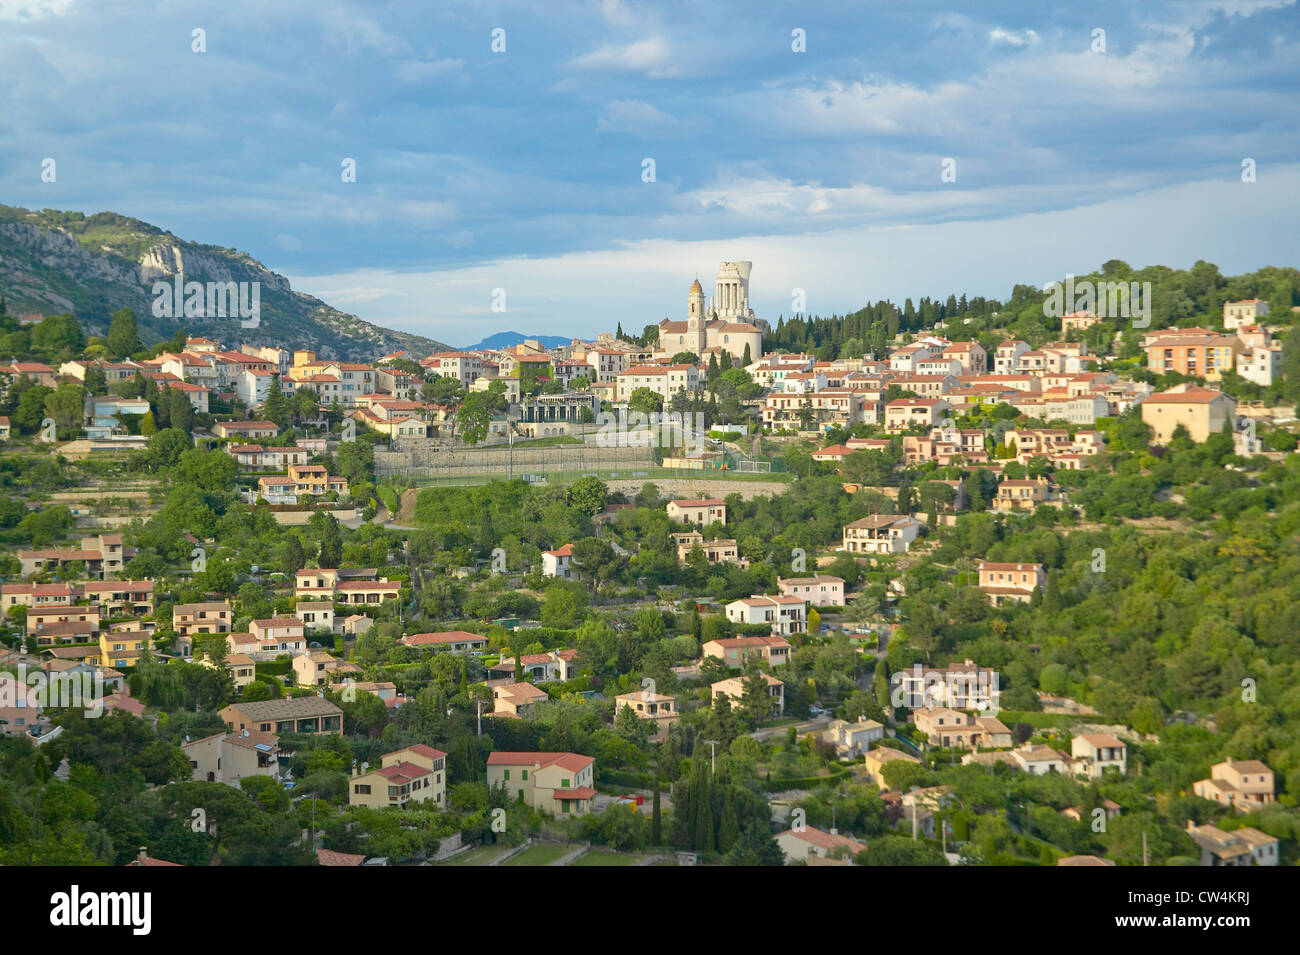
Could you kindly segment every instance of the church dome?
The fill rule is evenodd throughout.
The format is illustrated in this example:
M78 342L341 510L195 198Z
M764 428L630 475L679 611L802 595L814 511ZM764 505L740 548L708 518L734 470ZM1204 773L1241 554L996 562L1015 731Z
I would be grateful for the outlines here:
M697 294L695 293L703 294L703 290L701 285L697 278L693 283L689 290L691 294Z

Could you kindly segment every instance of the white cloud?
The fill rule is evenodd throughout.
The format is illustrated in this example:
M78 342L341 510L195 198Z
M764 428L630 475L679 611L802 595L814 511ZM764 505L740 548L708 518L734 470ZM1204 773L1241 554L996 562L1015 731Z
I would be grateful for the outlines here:
M9 20L19 22L28 22L43 19L50 16L64 17L73 7L75 0L0 0L0 20Z
M598 119L598 128L605 132L626 133L645 138L661 136L673 130L679 124L675 118L650 104L634 99L612 101L607 105Z
M684 75L681 58L674 54L671 43L662 34L657 34L625 44L606 44L591 52L575 58L568 63L571 68L585 70L601 70L642 73L652 78L680 77Z
M1036 31L1030 29L1020 32L1007 31L1000 28L995 28L988 33L990 41L997 43L1003 43L1019 47L1032 45L1038 42L1039 36Z
M807 289L809 310L817 314L845 313L874 300L967 293L1006 298L1015 282L1041 284L1070 272L1081 273L1115 257L1138 267L1158 263L1184 269L1203 257L1230 273L1300 258L1300 235L1286 226L1300 216L1300 164L1275 168L1250 186L1233 179L1182 184L1059 211L922 225L895 222L800 235L752 235L696 241L646 240L600 251L497 261L446 271L400 273L369 269L342 275L291 278L294 287L335 303L332 288L389 292L368 297L362 318L454 343L469 343L502 328L534 328L590 337L620 321L627 329L681 315L690 278L698 272L706 286L719 260L746 259L755 262L751 300L761 318L790 313L790 290ZM1270 249L1267 262L1257 257L1259 231L1287 237ZM491 289L506 288L508 312L491 312ZM590 302L612 303L593 313Z

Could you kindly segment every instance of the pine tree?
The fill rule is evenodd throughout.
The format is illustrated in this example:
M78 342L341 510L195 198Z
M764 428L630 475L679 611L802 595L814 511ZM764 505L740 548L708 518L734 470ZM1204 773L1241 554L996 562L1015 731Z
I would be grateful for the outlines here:
M656 767L654 775L653 787L652 808L651 845L656 847L662 845L662 823L660 781L659 773Z
M734 799L729 791L724 797L720 816L717 848L719 852L727 853L739 838L739 823Z
M693 847L697 852L713 852L715 847L715 836L712 809L712 786L710 762L703 749L705 744L698 744L693 773L693 785L692 808L694 812Z

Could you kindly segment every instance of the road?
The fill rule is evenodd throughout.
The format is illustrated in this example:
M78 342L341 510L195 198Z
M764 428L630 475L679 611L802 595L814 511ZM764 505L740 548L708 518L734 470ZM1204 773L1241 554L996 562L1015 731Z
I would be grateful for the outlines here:
M797 734L801 735L807 732L824 729L830 722L830 716L823 716L807 720L793 725ZM760 742L765 742L769 740L788 733L789 724L782 726L759 729L749 735Z

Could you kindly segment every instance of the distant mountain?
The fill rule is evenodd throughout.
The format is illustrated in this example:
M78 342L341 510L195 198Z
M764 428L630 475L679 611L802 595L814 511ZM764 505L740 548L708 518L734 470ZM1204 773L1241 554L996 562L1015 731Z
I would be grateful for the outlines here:
M527 335L512 331L494 333L476 344L464 346L460 350L467 351L500 349L514 346L528 340L536 340L545 348L553 348L570 344L573 339L561 336Z
M181 326L193 334L215 338L232 347L242 342L316 350L321 357L366 361L384 353L405 350L418 357L452 347L419 335L382 328L334 308L307 294L293 291L286 277L272 272L245 252L183 240L146 222L108 212L87 216L79 212L37 211L0 205L0 294L6 298L10 315L73 313L90 334L105 334L112 312L128 306L135 312L141 339L148 345L172 337ZM170 282L179 271L187 282L259 282L261 323L255 328L242 328L238 317L175 319L153 315L153 284L158 281Z

